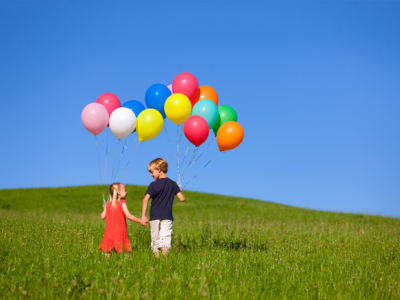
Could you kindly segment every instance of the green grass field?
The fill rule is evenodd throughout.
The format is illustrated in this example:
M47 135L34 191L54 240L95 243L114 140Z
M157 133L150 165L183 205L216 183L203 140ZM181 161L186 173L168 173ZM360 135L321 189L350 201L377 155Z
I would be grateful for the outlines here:
M187 201L183 203L176 202L174 206L174 229L172 250L168 257L155 258L151 252L149 227L143 227L133 222L128 222L128 234L133 247L133 253L115 254L108 258L97 250L103 234L104 222L99 216L102 208L101 192L106 189L98 186L68 188L0 190L0 249L1 255L0 290L2 299L18 298L72 298L189 299L198 298L227 299L307 299L311 298L332 299L400 299L400 219L361 215L313 211L253 200L215 195L186 192ZM141 201L146 187L127 186L129 210L135 215L140 215Z

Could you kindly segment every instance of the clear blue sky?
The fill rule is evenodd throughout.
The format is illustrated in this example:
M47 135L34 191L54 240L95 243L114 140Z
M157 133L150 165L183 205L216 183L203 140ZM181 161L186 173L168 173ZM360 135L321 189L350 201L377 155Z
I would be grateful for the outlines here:
M74 1L3 1L0 6L1 60L0 76L2 113L0 188L59 186L99 184L98 161L94 137L81 126L80 114L83 107L104 92L113 92L123 101L134 99L144 102L145 90L153 83L170 83L177 74L187 71L196 75L200 84L213 86L219 94L220 103L233 106L245 131L245 139L240 147L230 152L218 153L215 142L205 155L213 160L206 169L200 163L192 168L188 177L200 174L186 189L205 192L248 197L315 209L400 216L400 1L240 1ZM175 154L175 128L168 122L167 127L173 142L169 143L165 132L153 140L140 144L134 153L135 136L129 137L127 153L122 163L132 162L116 179L126 183L146 185L152 180L146 169L149 160L159 156L167 158L170 163L169 177L176 179ZM111 168L120 146L111 133L99 135L100 161L104 158L105 144L109 143Z

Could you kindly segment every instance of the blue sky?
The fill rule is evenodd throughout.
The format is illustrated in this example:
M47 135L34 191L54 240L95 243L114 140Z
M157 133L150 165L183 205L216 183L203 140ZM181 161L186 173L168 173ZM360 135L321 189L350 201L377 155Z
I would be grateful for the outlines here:
M121 170L116 179L125 183L147 185L152 180L146 169L148 162L158 156L166 157L170 164L169 176L176 181L176 125L166 122L167 131L150 141L137 145L135 134L128 138L126 153L120 158L121 144L110 133L104 132L98 137L99 147L97 152L95 138L81 125L80 114L83 107L105 92L113 92L123 102L134 99L143 102L147 88L155 83L169 84L180 72L192 72L201 84L213 86L219 94L219 103L233 106L245 131L245 138L240 148L220 154L213 139L201 160L188 171L187 180L194 179L185 188L198 191L247 197L315 209L400 216L400 1L201 1L189 3L184 1L10 1L2 2L0 11L1 59L0 75L2 112L0 188L59 186L101 184L97 165L104 166L106 144L109 148L107 171L100 173L109 181L115 161L121 160ZM182 140L181 150L187 146ZM211 164L202 168L209 159Z

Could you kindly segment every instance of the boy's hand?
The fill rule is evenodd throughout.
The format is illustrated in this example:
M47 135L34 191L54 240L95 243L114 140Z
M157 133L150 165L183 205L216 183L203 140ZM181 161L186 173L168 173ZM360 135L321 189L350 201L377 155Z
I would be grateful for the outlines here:
M143 226L147 226L148 224L148 218L146 217L142 217L141 220L140 224Z

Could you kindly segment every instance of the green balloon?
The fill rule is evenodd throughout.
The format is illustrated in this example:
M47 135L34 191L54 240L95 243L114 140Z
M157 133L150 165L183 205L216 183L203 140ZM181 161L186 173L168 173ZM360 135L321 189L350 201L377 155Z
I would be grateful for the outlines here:
M221 105L219 106L218 107L218 113L219 115L218 120L214 126L213 129L215 136L217 135L218 130L221 125L229 121L237 121L237 115L234 109L231 107L227 105Z

